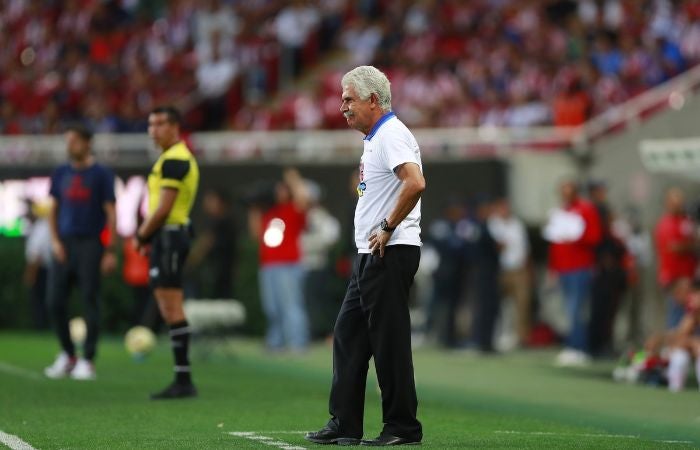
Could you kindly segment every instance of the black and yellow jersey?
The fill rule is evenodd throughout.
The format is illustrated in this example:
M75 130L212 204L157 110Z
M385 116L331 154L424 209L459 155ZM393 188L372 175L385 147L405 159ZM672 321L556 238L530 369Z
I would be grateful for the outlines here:
M166 188L178 189L178 194L174 204L164 224L187 225L190 221L189 215L197 192L199 181L199 171L197 163L194 157L182 140L163 152L154 165L148 178L149 209L149 216L155 212L160 202L161 189Z

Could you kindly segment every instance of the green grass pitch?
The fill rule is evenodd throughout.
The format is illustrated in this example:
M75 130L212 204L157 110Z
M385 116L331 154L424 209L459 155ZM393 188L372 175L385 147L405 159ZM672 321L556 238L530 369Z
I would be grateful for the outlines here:
M331 353L327 345L317 345L305 356L271 356L264 353L258 341L236 340L218 344L215 350L207 353L201 341L193 343L193 374L201 395L195 400L150 402L146 395L170 382L171 364L168 344L162 339L154 353L141 363L130 360L119 339L102 339L98 364L98 381L45 380L40 373L55 355L57 348L52 336L9 333L0 333L0 431L17 436L37 449L114 449L323 448L304 441L302 431L319 429L327 419L327 398L331 374ZM445 353L430 349L419 349L414 353L419 400L419 417L424 426L424 448L529 449L609 448L614 449L680 449L700 446L700 394L695 390L673 395L662 389L614 384L610 379L610 364L597 364L579 371L552 368L553 352L524 352L498 357L483 357L466 353ZM374 437L381 429L381 413L374 374L369 375L364 437Z

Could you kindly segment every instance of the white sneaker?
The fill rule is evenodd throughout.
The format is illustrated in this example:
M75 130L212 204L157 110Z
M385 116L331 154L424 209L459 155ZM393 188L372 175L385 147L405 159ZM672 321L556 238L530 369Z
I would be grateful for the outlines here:
M57 356L54 362L51 366L45 368L44 373L46 377L53 379L57 379L65 377L69 375L75 366L76 364L75 358L71 358L67 353L63 352Z
M70 373L70 377L75 380L96 380L96 373L93 364L89 361L82 358L78 360L73 369Z
M590 356L586 353L581 351L575 351L573 362L571 365L575 367L585 367L590 365L591 364L591 360Z
M555 361L555 365L559 367L582 367L586 366L590 364L590 357L585 353L577 350L566 348L560 352L557 356Z
M556 355L555 361L555 365L559 367L564 367L570 365L574 358L574 350L565 348Z

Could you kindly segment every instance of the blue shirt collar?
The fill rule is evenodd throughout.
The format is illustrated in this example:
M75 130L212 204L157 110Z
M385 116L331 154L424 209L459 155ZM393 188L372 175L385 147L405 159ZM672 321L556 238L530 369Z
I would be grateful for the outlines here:
M382 116L380 118L375 124L370 131L363 140L370 141L374 136L382 125L391 118L396 116L393 111L389 111Z

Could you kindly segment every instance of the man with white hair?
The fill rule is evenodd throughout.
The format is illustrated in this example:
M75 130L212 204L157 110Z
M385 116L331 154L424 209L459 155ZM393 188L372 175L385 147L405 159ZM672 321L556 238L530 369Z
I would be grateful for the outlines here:
M322 430L305 435L308 441L324 444L384 446L389 445L416 444L422 440L422 425L416 418L417 402L412 362L410 320L408 307L409 293L420 260L420 197L425 188L419 147L413 135L391 110L390 82L382 72L372 66L360 66L345 74L341 82L342 90L341 110L349 126L364 133L364 149L359 170L358 199L355 214L355 239L359 254L334 328L333 375L329 406L331 418ZM381 392L384 428L376 439L362 440L365 390L368 362L373 356Z

